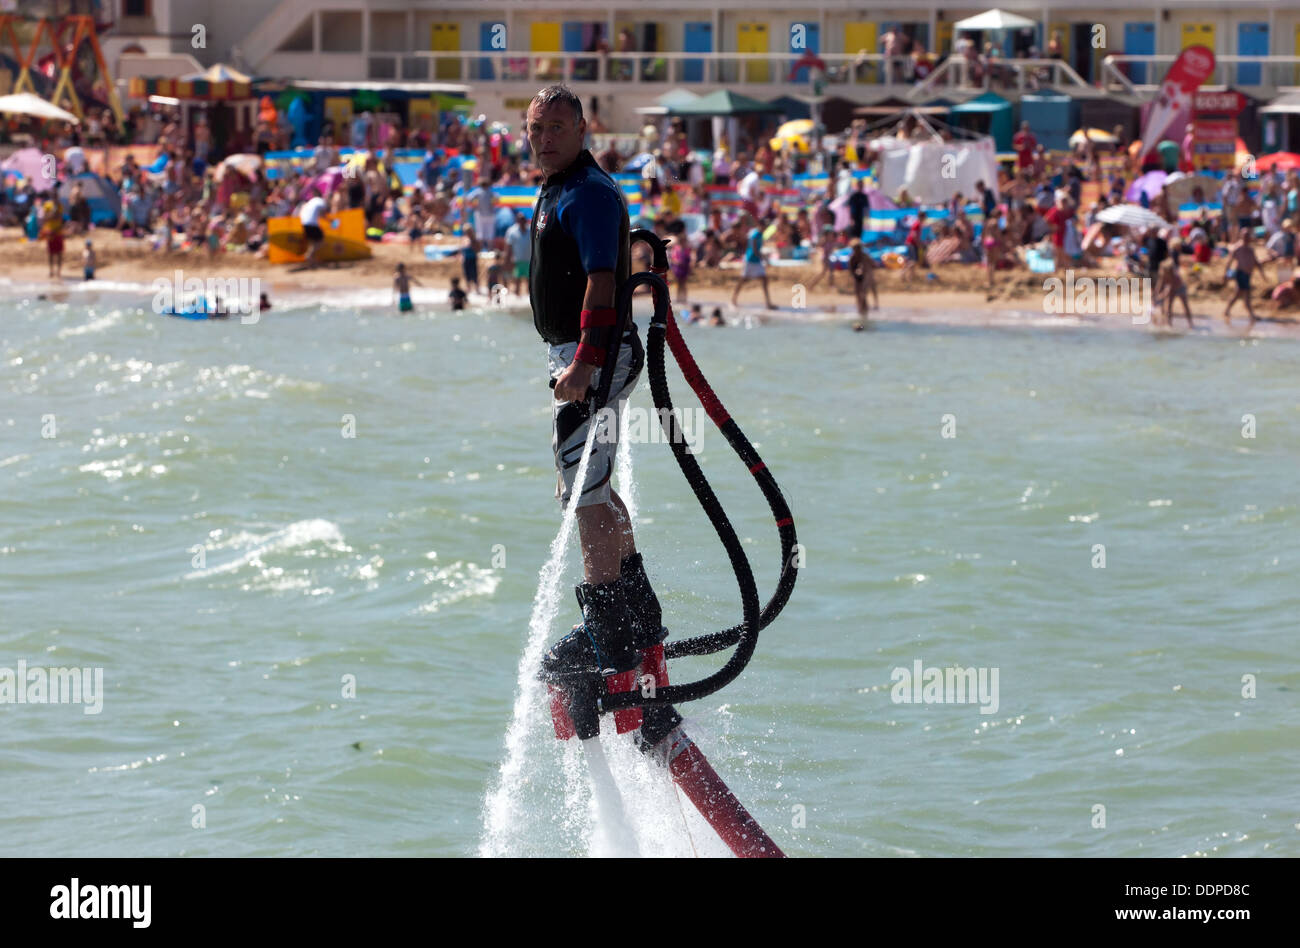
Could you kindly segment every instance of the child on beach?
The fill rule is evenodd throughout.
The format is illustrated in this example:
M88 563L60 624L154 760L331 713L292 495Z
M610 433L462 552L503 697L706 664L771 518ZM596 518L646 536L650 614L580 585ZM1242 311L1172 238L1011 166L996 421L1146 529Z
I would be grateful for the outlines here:
M700 303L692 304L685 322L693 324L703 322L703 315Z
M82 256L83 258L83 278L88 281L94 279L94 275L96 263L96 258L91 239L86 239Z
M460 286L460 278L456 277L451 277L451 288L448 294L449 301L453 310L464 310L466 306L467 294Z
M1182 301L1189 328L1193 325L1188 298L1187 287L1179 271L1177 258L1171 256L1160 264L1155 292L1155 301L1159 303L1163 302L1163 315L1164 325L1171 326L1172 321L1173 302L1176 296Z
M409 275L406 271L405 264L400 262L396 266L394 273L393 292L398 298L399 312L408 312L412 310L413 306L410 296L410 284L422 285L419 280Z

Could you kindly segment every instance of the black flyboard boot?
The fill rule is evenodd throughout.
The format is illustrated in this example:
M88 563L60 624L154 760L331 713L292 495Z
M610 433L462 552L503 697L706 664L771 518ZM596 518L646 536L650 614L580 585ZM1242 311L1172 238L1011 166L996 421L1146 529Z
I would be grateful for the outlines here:
M621 584L617 581L598 585L584 583L574 588L585 622L550 648L542 660L542 677L550 681L576 677L613 675L636 668L640 660L639 651L634 644L636 626Z
M662 613L660 605L646 575L641 554L637 551L622 560L619 581L635 625L634 646L639 649L650 648L667 638L667 630L662 627Z

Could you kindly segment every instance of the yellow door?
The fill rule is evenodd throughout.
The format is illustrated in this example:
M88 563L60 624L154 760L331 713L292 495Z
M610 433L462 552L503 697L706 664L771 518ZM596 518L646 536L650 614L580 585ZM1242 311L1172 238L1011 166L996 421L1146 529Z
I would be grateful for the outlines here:
M534 53L558 53L561 49L561 24L557 22L535 22L530 25L530 50ZM562 64L559 56L535 56L538 79L559 79L562 75Z
M1183 23L1181 33L1181 43L1180 50L1195 45L1201 45L1215 51L1215 25L1211 23Z
M323 112L326 118L333 123L334 130L333 139L336 144L345 144L350 141L350 126L353 114L351 97L326 97L323 103Z
M845 23L844 53L854 55L863 52L869 55L878 53L877 23L872 22L859 21ZM876 83L878 75L875 65L856 70L856 81L860 83ZM951 27L949 27L949 37L951 40Z
M745 53L769 53L768 36L768 24L761 22L738 23L738 40L737 51ZM750 83L770 81L770 67L767 61L751 61L745 63L745 81Z
M1181 30L1181 43L1180 50L1196 45L1204 46L1212 51L1216 51L1216 29L1214 23L1183 23ZM1207 84L1214 84L1218 82L1219 71L1218 66L1206 81Z
M1066 23L1054 23L1049 26L1049 42L1052 35L1059 39L1060 45L1060 53L1063 59L1067 64L1072 63L1071 56L1071 25ZM1047 45L1045 43L1042 55L1047 56Z
M937 40L933 52L938 56L948 55L952 52L953 30L953 23L945 21L937 24Z
M458 23L434 23L432 26L431 51L457 51L461 49ZM435 62L435 78L455 80L461 79L460 64L457 60L449 58L437 58Z

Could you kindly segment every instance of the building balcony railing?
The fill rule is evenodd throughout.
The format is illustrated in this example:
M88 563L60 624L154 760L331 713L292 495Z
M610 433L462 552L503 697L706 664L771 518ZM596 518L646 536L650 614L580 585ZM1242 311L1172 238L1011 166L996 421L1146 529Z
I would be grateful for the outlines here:
M789 53L612 52L608 53L421 51L402 54L370 55L370 79L424 79L457 82L494 82L498 81L588 83L620 82L635 85L669 86L699 84L755 85L809 83L808 66L796 67L800 56ZM906 84L914 81L910 57L886 57L880 54L820 54L827 67L823 81L829 86Z
M684 52L583 53L520 51L416 51L407 53L368 53L368 80L414 81L564 83L626 83L633 86L724 85L734 86L809 85L808 66L798 66L799 58L792 53ZM954 89L1026 92L1046 87L1092 89L1148 95L1156 90L1176 55L1111 55L1102 60L1099 81L1091 84L1064 60L1007 58L974 61L958 55L948 55L919 80L910 57L889 57L876 53L827 53L818 55L826 66L822 81L826 95L853 86L912 86L905 94L917 101ZM1300 85L1300 56L1221 56L1207 84L1278 89Z
M1216 56L1216 69L1206 81L1209 86L1259 87L1283 89L1300 85L1300 55L1282 56L1240 56L1224 54ZM1116 55L1107 56L1102 62L1102 86L1109 91L1124 92L1137 95L1153 93L1158 89L1173 62L1177 59L1176 55Z

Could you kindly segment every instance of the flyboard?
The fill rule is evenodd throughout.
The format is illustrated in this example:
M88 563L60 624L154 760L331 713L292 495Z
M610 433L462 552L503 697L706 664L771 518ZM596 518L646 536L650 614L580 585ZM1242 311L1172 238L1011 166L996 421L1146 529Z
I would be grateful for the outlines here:
M686 733L675 705L709 696L739 677L754 654L759 631L771 623L784 607L796 581L796 534L790 509L770 471L710 387L690 353L672 315L668 286L661 275L669 270L665 242L649 231L639 229L631 231L630 242L645 241L653 252L651 271L634 274L619 288L615 301L618 321L604 364L615 366L620 343L631 317L633 292L642 285L651 287L655 309L647 334L647 362L654 405L676 460L728 553L742 596L742 623L730 628L675 641L662 641L641 651L639 667L616 675L538 675L547 685L554 729L557 739L580 738L594 779L606 767L598 739L603 714L612 714L618 734L632 733L638 749L661 765L730 849L739 857L784 857L783 852L732 793ZM781 543L782 568L773 597L761 609L753 573L739 539L680 431L668 391L664 368L665 341L704 408L759 485L775 519ZM670 685L666 662L675 658L713 653L735 648L723 668L698 681ZM584 402L589 413L598 413L607 402L613 372L603 372L599 389Z

